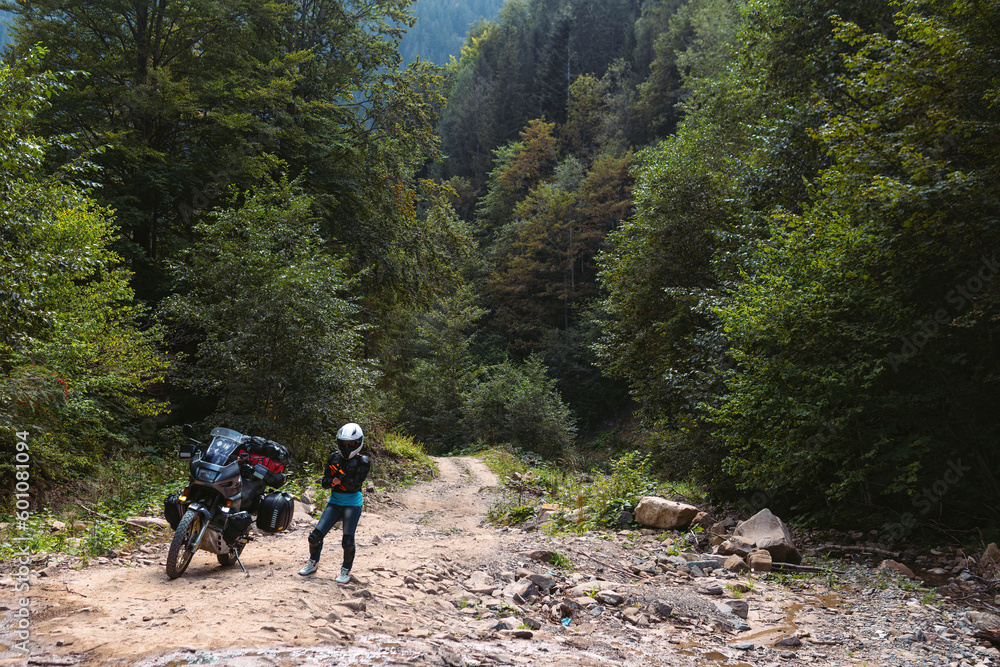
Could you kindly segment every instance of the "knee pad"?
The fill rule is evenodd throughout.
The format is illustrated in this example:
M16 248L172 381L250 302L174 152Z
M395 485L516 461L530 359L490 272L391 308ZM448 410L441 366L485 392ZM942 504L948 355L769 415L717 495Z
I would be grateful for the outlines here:
M346 549L355 547L355 539L354 535L348 535L344 534L342 538L342 546Z
M323 533L318 530L314 529L308 536L308 541L311 547L315 547L320 546L323 544L324 537Z

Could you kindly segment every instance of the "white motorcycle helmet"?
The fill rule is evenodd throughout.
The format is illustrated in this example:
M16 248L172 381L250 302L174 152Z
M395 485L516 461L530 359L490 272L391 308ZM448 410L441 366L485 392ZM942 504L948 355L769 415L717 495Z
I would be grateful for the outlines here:
M364 437L363 431L359 425L355 423L347 423L338 430L336 437L338 447L344 459L349 459L357 455L360 451L363 445Z

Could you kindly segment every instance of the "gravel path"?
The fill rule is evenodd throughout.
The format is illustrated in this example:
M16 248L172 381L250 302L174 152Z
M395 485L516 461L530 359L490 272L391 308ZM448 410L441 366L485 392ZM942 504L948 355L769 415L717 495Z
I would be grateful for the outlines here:
M608 665L722 665L764 667L781 665L966 666L1000 664L997 650L971 636L977 628L1000 628L1000 617L951 605L922 604L930 595L900 577L858 567L820 576L740 575L709 567L693 569L688 562L706 559L704 554L684 553L674 535L646 531L550 535L489 527L483 519L495 496L497 480L479 458L461 457L435 460L441 474L433 481L371 500L358 529L358 555L351 583L336 585L335 540L317 575L306 578L296 574L307 553L306 537L315 518L300 512L289 534L263 537L249 544L242 558L250 574L219 566L211 555L197 554L183 577L170 581L164 573L166 539L86 566L66 556L38 563L31 579L31 654L14 649L15 580L0 578L4 617L0 630L0 665L138 665L160 667L207 663L246 667L281 665ZM560 569L546 560L556 553L573 563Z

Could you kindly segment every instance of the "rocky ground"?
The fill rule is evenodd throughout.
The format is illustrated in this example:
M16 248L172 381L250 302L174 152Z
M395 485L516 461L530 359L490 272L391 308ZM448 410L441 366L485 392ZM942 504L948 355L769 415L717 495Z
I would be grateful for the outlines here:
M131 553L83 564L65 557L35 563L30 580L30 654L19 651L15 633L19 595L11 564L4 564L0 665L136 665L160 667L207 663L223 666L306 665L605 665L814 665L1000 665L997 650L972 633L1000 626L1000 616L937 599L918 583L847 561L824 563L822 572L803 574L735 574L678 540L676 534L650 531L550 535L488 527L483 520L498 481L478 458L436 459L441 474L434 481L370 501L358 530L358 555L351 583L338 586L339 536L331 532L319 573L307 578L296 574L307 555L306 536L314 519L302 512L288 534L259 537L242 555L248 574L235 567L220 567L211 554L198 553L182 578L170 581L164 571L165 535Z

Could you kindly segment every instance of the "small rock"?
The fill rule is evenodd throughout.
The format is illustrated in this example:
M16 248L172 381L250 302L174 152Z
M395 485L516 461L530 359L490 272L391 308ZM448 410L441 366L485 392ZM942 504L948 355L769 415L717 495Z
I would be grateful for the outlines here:
M738 555L734 555L729 556L725 562L724 567L727 571L738 573L746 572L750 569L745 560Z
M889 559L887 559L882 561L878 567L879 570L896 572L902 574L908 578L912 579L916 578L912 570L905 565L896 561Z
M749 608L747 601L740 599L735 599L731 600L727 600L723 603L729 607L736 616L745 620L748 618Z
M644 626L648 625L648 619L642 614L640 609L633 607L629 607L622 612L622 617L631 624L638 626Z
M1000 548L998 548L996 543L990 543L986 548L980 560L981 564L985 567L997 568L1000 564Z
M147 528L154 529L169 527L169 523L165 519L157 517L145 517L137 516L127 518L125 528L129 531L135 533Z
M547 550L534 550L521 554L530 559L541 562L551 563L555 561L557 556L555 552Z
M539 589L532 580L525 578L506 586L503 590L503 594L508 597L513 597L517 596L524 599L527 599L539 597Z
M719 563L714 560L698 560L696 561L691 561L687 563L687 567L692 568L697 567L704 572L709 572L719 567Z
M463 608L474 607L482 604L482 600L476 596L467 593L463 593L448 599L456 608Z
M595 599L597 602L611 606L618 606L624 602L624 596L621 595L613 591L607 590L601 590L595 594Z
M364 612L366 609L366 602L362 599L351 599L347 600L344 600L335 604L335 606L344 608L356 612Z
M526 616L522 619L522 623L530 629L533 630L539 630L541 627L541 622L533 617Z
M519 639L532 639L534 635L531 630L521 629L509 629L498 632L503 637Z
M556 585L556 580L552 577L548 575L532 573L526 576L527 579L534 583L541 592L546 593Z
M726 536L728 528L736 524L736 522L732 517L728 517L710 526L710 533L720 536Z
M802 646L802 642L798 637L794 636L789 636L777 641L774 645L775 648L798 648Z
M976 630L992 630L1000 627L1000 615L991 612L975 611L971 611L966 615L969 621Z
M715 548L715 553L722 555L737 555L744 558L755 549L755 543L747 538L739 536L732 536Z
M673 609L671 605L661 600L654 600L650 605L652 611L661 618L665 619L671 616Z
M770 572L772 568L772 560L770 552L763 550L758 550L751 553L748 557L749 568L755 573L763 573Z

